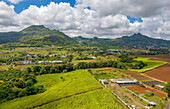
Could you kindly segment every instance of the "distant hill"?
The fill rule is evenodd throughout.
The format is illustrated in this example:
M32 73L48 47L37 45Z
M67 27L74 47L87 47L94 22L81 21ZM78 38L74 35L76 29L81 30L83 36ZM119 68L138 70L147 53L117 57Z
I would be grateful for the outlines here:
M166 47L170 48L170 41L167 40L157 39L152 38L145 35L143 35L139 33L138 34L134 34L130 36L124 36L120 38L118 38L112 41L116 44L114 45L116 45L124 47L140 48L147 48L145 49L150 48L157 48Z
M106 45L115 46L123 47L136 48L146 49L153 48L157 48L166 47L170 48L170 41L166 40L158 39L151 38L147 36L143 35L139 33L138 34L134 34L130 36L124 36L120 38L115 39L111 39L95 38L97 37L91 38L85 38L81 36L76 37L75 40L79 41L82 44L91 44L89 45L96 44Z
M119 47L139 48L145 49L152 48L157 48L166 47L170 48L170 41L159 39L157 39L151 38L145 35L139 34L141 33L130 35L132 36L124 36L120 38L115 39L99 38L96 37L92 38L85 38L81 36L80 36L73 38L72 38L57 30L51 30L42 25L33 25L29 27L22 30L23 31L15 32L1 32L0 35L0 44L11 43L18 43L29 44L32 46L37 46L50 45L48 46L55 45L64 45L77 44L78 42L81 44L88 46L96 46L101 47L105 46L106 47L113 48L118 46Z
M35 44L33 45L39 44L40 46L40 44L57 45L63 45L63 44L65 45L77 43L76 41L63 33L57 30L51 30L42 25L33 25L29 27L22 30L23 31L17 32L8 32L0 33L0 44L11 43L15 43L19 42L29 44Z

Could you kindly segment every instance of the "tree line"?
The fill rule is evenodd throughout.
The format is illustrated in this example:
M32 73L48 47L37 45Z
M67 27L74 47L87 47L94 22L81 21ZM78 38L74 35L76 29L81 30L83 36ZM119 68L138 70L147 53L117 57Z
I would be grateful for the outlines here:
M135 61L130 62L129 60L115 61L109 60L111 61L87 62L81 62L75 65L72 64L74 63L68 63L56 66L36 66L32 66L32 68L29 67L21 71L22 70L17 70L1 71L0 74L0 81L1 79L0 86L0 102L2 102L16 98L25 96L32 95L39 93L41 93L45 91L45 89L42 85L36 86L38 85L34 85L37 83L36 76L37 75L49 74L54 73L60 73L64 72L64 73L79 69L98 68L108 67L112 67L120 69L135 68L142 68L146 65L141 61Z

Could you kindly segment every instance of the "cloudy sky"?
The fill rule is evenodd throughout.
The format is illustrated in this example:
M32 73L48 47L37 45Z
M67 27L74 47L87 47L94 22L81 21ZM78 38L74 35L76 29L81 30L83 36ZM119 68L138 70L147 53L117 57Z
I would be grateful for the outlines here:
M95 37L114 38L139 32L154 38L160 38L170 40L170 0L0 0L0 32L15 31L19 31L31 25L44 25L51 29L56 29L62 31L68 35L74 37L74 36Z

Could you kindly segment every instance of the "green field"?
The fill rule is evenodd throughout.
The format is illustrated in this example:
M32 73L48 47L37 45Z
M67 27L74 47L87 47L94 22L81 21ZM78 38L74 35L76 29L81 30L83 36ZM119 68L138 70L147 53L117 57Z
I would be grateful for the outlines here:
M169 62L157 61L149 60L149 58L139 57L136 59L134 60L141 61L142 61L148 65L141 69L130 69L128 70L133 71L141 73L155 68L163 65L168 63Z
M115 104L116 99L109 91L102 89L99 90L91 91L83 94L77 95L57 101L41 106L43 107L38 107L35 109L110 109L108 108L117 109L121 109L121 108L116 102Z
M6 65L4 66L0 66L0 70L9 70L7 69L12 68L11 65Z
M33 95L15 99L4 103L0 105L1 108L4 109L22 109L31 107L45 103L68 96L72 96L78 93L83 93L91 91L92 92L94 92L90 90L100 90L99 88L103 87L102 86L96 79L94 79L92 75L86 70L76 70L78 71L74 71L67 73L53 74L49 74L38 76L37 77L38 83L35 85L44 85L47 91L44 91L46 92L35 95ZM82 96L83 99L87 99L89 98L85 98ZM96 103L96 106L100 104ZM75 104L75 105L79 106L79 104ZM101 94L99 93L99 95L103 95ZM86 103L86 101L83 102ZM91 101L90 98L89 100ZM102 101L101 104L103 103ZM94 94L93 96L95 96ZM93 102L95 102L94 100ZM102 94L102 91L101 92Z

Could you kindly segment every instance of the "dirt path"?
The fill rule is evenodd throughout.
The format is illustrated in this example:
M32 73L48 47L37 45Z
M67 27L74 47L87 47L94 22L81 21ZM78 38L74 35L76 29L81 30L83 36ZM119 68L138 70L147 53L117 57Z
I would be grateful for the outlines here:
M94 89L87 91L81 92L71 95L66 96L61 98L55 99L51 101L48 101L48 102L37 105L34 105L36 106L25 108L27 109L31 109L43 106L44 105L57 101L62 100L60 99L68 98L73 96L82 94L96 90L102 89L102 87Z
M129 105L133 105L137 106L141 108L145 108L143 109L147 108L142 104L140 102L136 97L132 96L132 94L126 92L124 89L117 85L115 85L111 83L110 85L112 90L113 88L114 92L116 92L117 95L122 99L127 102L128 102Z
M165 108L166 109L170 109L170 99Z
M167 97L168 93L162 91L151 87L152 86L149 86L143 83L140 83L150 89L154 90L161 93L166 95Z

